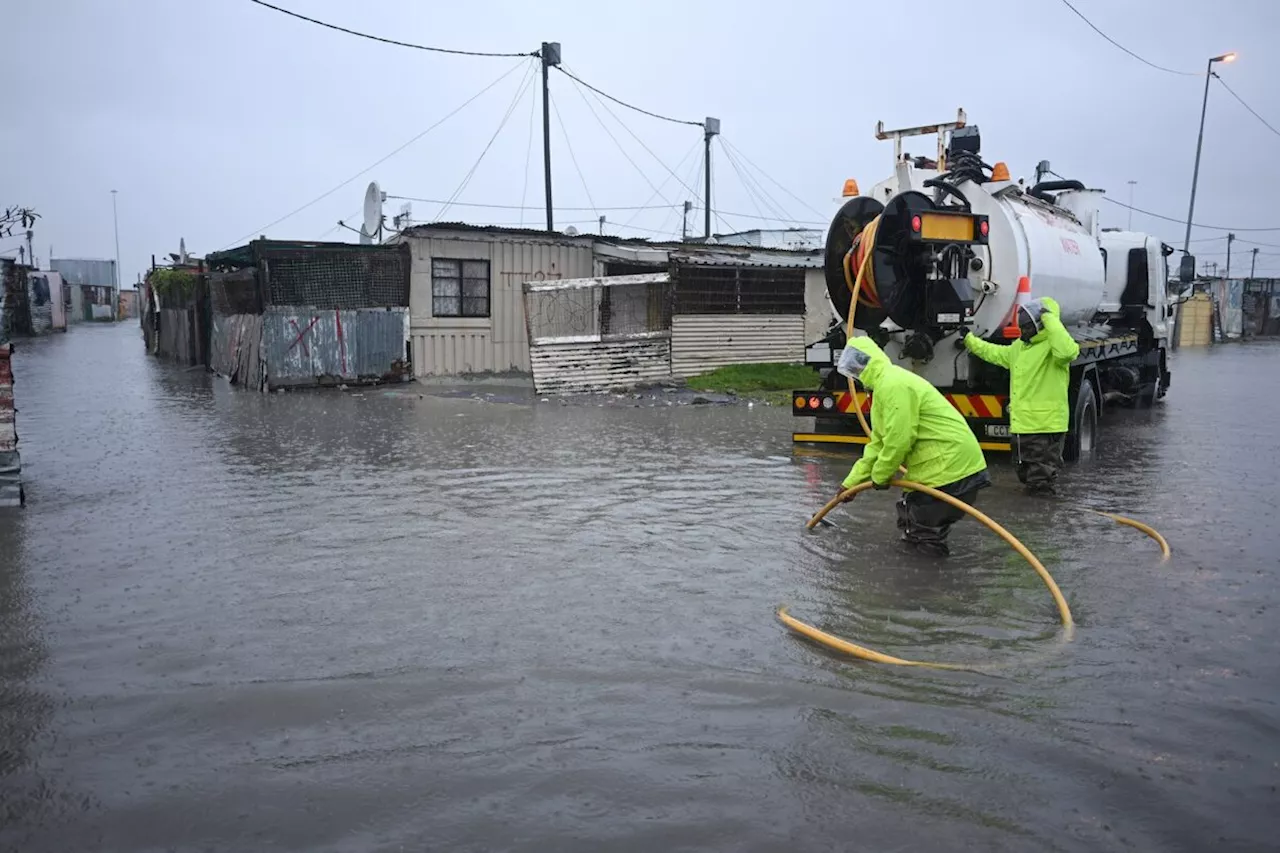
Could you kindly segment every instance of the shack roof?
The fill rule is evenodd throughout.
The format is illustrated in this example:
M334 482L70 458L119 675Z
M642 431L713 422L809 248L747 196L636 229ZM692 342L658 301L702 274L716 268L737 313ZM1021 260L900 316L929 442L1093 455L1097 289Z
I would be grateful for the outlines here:
M254 266L260 258L283 254L295 254L301 252L350 254L363 252L372 254L402 251L397 244L366 244L338 242L274 240L258 239L238 247L208 254L204 260L208 267L230 268Z
M648 239L586 234L571 235L539 229L504 226L488 226L457 222L434 222L412 226L401 233L404 237L427 237L449 233L466 233L482 240L485 236L555 242L579 246L608 247L628 247L666 252L669 257L686 264L770 267L817 268L822 267L822 251L801 249L762 249L758 247L701 242L657 241Z

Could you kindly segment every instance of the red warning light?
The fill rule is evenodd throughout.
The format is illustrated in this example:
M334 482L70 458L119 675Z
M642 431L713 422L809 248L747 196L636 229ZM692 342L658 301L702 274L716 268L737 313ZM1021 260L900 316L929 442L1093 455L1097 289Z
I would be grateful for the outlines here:
M817 409L820 404L820 399L816 396L811 396L809 399L809 404L810 408Z
M911 224L912 230L917 233L921 232L922 226L922 221L920 215L912 216Z
M980 223L979 230L980 234L984 237L987 237L989 234L989 220L984 220Z

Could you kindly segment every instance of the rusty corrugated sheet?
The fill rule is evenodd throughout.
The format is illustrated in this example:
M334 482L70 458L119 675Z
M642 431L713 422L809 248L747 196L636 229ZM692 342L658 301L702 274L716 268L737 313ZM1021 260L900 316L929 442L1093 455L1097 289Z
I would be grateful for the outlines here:
M805 318L800 315L707 315L677 315L672 318L672 374L679 378L686 378L726 365L752 363L788 363L802 361L805 345Z
M210 352L210 368L217 373L228 378L233 384L238 384L249 390L262 390L264 378L263 364L261 357L262 333L262 314L239 314L225 316L215 315L212 320L212 330Z
M671 379L671 341L667 335L646 338L601 342L547 344L532 348L531 355L535 389L540 393L556 393L594 391L633 387L639 384Z
M9 343L0 343L0 507L20 506L23 501L20 454L17 449L18 438L16 430L12 372L10 359L12 348Z
M267 386L271 388L377 380L396 380L407 377L409 370L406 357L409 324L407 308L339 310L298 307L270 307L262 315L262 336Z

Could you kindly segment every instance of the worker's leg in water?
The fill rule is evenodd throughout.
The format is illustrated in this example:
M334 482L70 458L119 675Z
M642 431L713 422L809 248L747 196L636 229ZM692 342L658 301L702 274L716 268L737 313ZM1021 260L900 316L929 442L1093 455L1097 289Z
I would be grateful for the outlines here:
M949 554L947 539L951 526L966 515L963 511L939 499L921 492L909 491L904 494L897 504L898 526L902 532L903 540L921 552L937 556L945 556ZM991 484L986 469L954 483L938 486L938 490L953 496L968 504L973 505L980 490Z
M1052 434L1024 434L1016 436L1017 462L1017 472L1019 480L1025 484L1029 493L1053 494L1058 474L1064 465L1063 456L1065 434L1060 433Z

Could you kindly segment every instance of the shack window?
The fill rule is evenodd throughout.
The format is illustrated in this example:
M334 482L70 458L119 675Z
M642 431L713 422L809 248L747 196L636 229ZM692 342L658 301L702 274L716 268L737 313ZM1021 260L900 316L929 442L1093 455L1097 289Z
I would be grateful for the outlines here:
M675 314L743 314L788 315L805 313L805 273L803 269L771 268L717 267L696 265L680 265L676 271Z
M432 277L433 317L475 317L484 318L490 316L490 263L486 260L432 259Z

